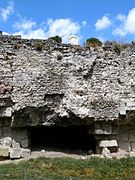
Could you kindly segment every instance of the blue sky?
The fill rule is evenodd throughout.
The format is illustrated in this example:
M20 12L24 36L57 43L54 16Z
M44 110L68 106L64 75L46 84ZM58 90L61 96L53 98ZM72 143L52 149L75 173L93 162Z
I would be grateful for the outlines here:
M23 1L15 0L0 0L0 29L6 34L21 34L23 38L41 38L45 39L51 36L59 35L63 37L63 42L68 42L68 38L72 35L77 35L79 38L81 44L86 41L87 38L94 37L98 38L103 41L109 40L126 41L131 41L135 39L135 0L66 0L68 1L62 0L21 0Z

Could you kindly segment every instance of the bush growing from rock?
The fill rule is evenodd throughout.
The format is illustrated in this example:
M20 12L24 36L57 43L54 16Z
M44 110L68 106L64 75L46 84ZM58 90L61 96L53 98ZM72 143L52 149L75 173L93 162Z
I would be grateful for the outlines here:
M17 50L18 48L19 50L20 46L19 44L15 44L13 48Z
M114 46L114 50L118 56L119 54L120 56L121 51L123 50L123 46L120 44L116 43Z
M37 42L35 45L35 49L38 51L42 51L43 49L43 44L41 42Z
M54 37L50 37L50 39L57 43L62 43L62 38L58 36L52 36Z
M86 45L90 47L95 47L93 48L98 47L102 46L102 42L96 38L90 38L86 40Z

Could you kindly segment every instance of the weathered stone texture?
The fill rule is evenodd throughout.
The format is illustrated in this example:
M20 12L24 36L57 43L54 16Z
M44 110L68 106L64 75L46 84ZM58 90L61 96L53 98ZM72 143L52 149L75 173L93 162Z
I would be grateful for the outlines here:
M0 157L7 158L9 157L9 147L5 146L0 146Z
M134 150L135 135L134 131L128 131L119 130L119 126L126 125L135 125L135 44L133 43L126 46L119 55L114 50L115 43L105 43L102 47L97 49L85 47L74 47L70 45L55 44L55 43L49 40L24 40L19 37L10 36L0 36L1 43L0 50L0 132L0 136L12 138L24 148L29 146L27 127L43 125L41 126L55 125L60 126L79 125L93 126L91 133L104 140L111 140L111 138L118 140L118 145L127 150ZM36 44L38 42L42 43L43 49L37 51ZM10 158L14 157L14 151Z
M24 158L29 156L30 154L31 153L29 149L23 149L22 147L21 152L21 157Z
M118 145L116 140L103 140L99 142L99 147L104 147L102 148L109 147L117 147Z
M21 148L12 148L10 151L10 158L13 159L17 159L21 157Z

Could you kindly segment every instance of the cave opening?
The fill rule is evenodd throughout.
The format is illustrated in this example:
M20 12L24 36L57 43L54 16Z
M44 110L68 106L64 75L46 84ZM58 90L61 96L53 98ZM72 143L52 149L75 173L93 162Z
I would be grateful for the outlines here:
M90 134L88 134L88 130L87 127L79 126L64 127L50 126L52 127L44 126L37 126L39 127L35 127L31 128L30 133L30 141L31 149L34 150L42 150L42 149L46 150L57 151L66 152L81 153L85 152L86 153L94 153L96 148L96 142L94 138L94 135Z

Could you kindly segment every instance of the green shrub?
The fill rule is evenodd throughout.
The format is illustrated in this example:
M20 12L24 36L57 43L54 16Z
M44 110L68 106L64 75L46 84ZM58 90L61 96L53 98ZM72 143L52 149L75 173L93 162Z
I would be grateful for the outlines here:
M16 44L12 47L17 50L18 49L20 48L20 45L18 44Z
M116 43L114 46L114 50L118 56L119 54L120 56L121 51L123 50L123 46L120 44Z
M86 45L92 47L98 47L102 46L102 42L96 38L90 38L86 40Z
M62 180L66 180L70 179L77 180L91 180L89 179L98 180L118 180L118 179L122 180L135 179L135 158L124 158L117 160L119 159L107 159L90 157L92 158L84 160L83 159L79 159L79 160L71 158L45 158L31 159L27 161L21 161L20 163L6 164L4 163L0 165L0 180L7 180L28 179L41 180L45 179Z
M35 45L35 49L38 51L42 51L43 49L43 44L41 42L37 42Z
M62 43L62 38L58 36L52 36L54 37L50 37L50 39L57 43Z

